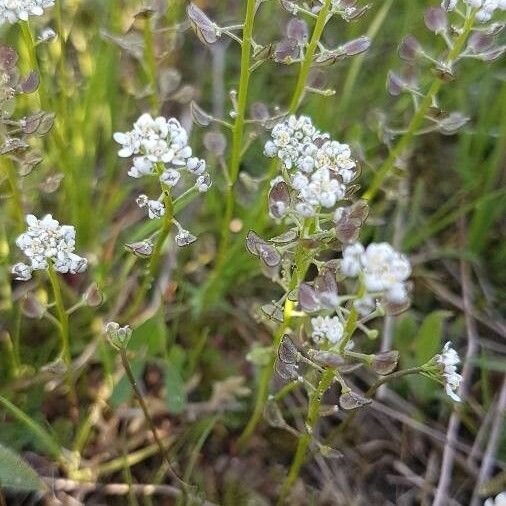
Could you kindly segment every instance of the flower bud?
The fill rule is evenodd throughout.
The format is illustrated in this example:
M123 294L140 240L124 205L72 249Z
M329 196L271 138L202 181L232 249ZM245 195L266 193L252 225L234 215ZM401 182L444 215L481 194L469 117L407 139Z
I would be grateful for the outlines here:
M104 329L106 337L111 345L117 350L126 349L132 335L132 331L128 325L121 327L118 323L114 322L110 322L106 324Z

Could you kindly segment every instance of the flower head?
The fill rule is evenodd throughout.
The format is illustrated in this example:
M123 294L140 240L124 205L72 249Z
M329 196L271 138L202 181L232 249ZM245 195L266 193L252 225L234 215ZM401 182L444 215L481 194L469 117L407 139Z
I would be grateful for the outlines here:
M411 266L406 256L396 251L387 243L372 243L366 248L357 243L346 247L343 251L343 259L341 263L341 269L346 276L355 277L362 273L367 292L382 292L386 300L393 303L401 304L408 299L408 294L406 282L411 273Z
M342 339L344 330L343 325L337 316L332 317L326 316L325 317L319 316L311 319L312 327L312 337L315 342L325 341L325 340L332 344L337 344Z
M6 23L14 23L19 20L26 21L31 15L36 16L40 16L44 13L44 9L54 5L54 0L0 0L0 25Z
M285 182L293 194L293 210L302 217L313 216L319 208L330 210L345 196L346 185L352 181L356 174L356 163L351 157L351 151L348 145L330 139L329 134L318 130L314 127L310 118L306 116L292 116L274 126L271 132L271 139L265 144L264 151L265 156L280 158L283 165L283 176L278 176L271 183L272 187L279 181Z
M188 133L175 118L166 118L161 116L153 118L150 114L146 113L141 115L133 125L132 130L125 132L117 132L112 136L116 142L121 145L118 155L127 158L133 156L133 163L128 173L131 177L138 178L147 175L158 175L162 183L174 187L178 182L180 178L173 173L185 168L190 172L198 176L204 174L206 166L205 161L192 156L192 150L188 143ZM156 164L166 166L164 172L157 169Z
M40 220L33 215L27 215L26 220L28 227L27 231L20 235L16 240L16 244L30 260L30 265L19 263L13 266L12 271L16 278L22 280L30 279L32 270L45 270L51 264L57 272L66 273L80 273L87 269L87 259L74 254L75 244L75 230L73 226L61 225L49 214Z
M456 351L452 347L450 342L448 342L444 345L442 353L436 356L436 361L439 365L441 369L441 373L444 379L446 392L449 397L458 402L461 400L457 393L463 377L459 373L458 375L456 366L460 363L460 359Z

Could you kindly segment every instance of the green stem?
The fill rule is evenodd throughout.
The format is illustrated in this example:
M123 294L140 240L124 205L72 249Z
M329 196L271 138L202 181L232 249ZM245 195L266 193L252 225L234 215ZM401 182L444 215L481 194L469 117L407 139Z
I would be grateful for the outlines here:
M5 156L2 159L8 183L13 199L13 214L15 218L17 230L21 231L24 227L24 223L25 219L23 209L23 203L22 194L19 188L16 169L11 159Z
M297 109L303 96L305 89L307 78L313 63L314 55L326 24L328 20L331 6L331 0L324 0L323 5L318 14L310 41L307 48L302 62L295 89L289 107L289 112L293 114Z
M152 25L153 20L150 16L144 20L144 29L143 33L144 37L144 54L146 65L146 72L149 83L151 87L151 102L153 113L157 114L160 106L158 88L156 62Z
M230 238L230 232L229 225L233 215L234 207L234 189L238 176L241 157L248 89L251 75L250 66L252 39L256 4L256 0L247 0L242 42L241 47L241 65L237 107L235 121L232 130L232 142L230 164L228 173L225 211L221 229L220 249L217 256L216 265L221 267L227 251Z
M157 431L144 399L137 385L136 380L129 363L126 349L122 348L120 352L121 361L127 377L136 398L143 412L146 422L147 422L154 439L158 447L160 454L165 462L170 475L181 485L186 489L187 485L176 473L173 468L164 446L158 435Z
M438 77L432 83L427 93L420 102L419 107L408 126L406 131L390 152L386 160L376 172L370 186L363 196L364 199L371 200L375 197L383 181L393 169L398 158L410 144L413 138L422 124L429 109L433 105L435 97L444 83L444 81ZM447 65L449 69L458 57L472 29L475 17L475 12L466 19L462 32L458 37L448 56Z
M284 307L284 316L283 321L278 327L273 337L273 348L271 358L261 371L258 388L253 411L249 420L246 426L238 440L238 447L242 451L247 445L263 415L265 405L267 401L269 393L269 386L273 373L278 349L285 331L290 327L293 302L286 297ZM293 291L304 279L310 264L310 260L307 256L301 242L299 242L294 255L295 270L292 274L287 292Z
M70 341L69 318L64 305L62 293L57 273L54 269L53 265L49 262L47 270L55 301L56 309L59 325L59 331L61 339L61 356L66 368L66 373L65 373L68 390L69 401L73 409L77 409L78 406L74 383L70 345Z
M146 275L140 289L137 292L136 296L127 313L126 318L127 320L136 313L145 297L154 279L158 269L164 245L172 227L172 222L174 214L174 207L171 195L169 189L164 187L163 183L160 183L163 196L163 201L165 208L165 213L163 217L163 223L158 235L148 266ZM160 175L162 171L160 167L157 170Z
M335 374L334 369L328 368L322 374L316 390L311 396L306 421L306 433L300 436L298 442L294 458L288 474L282 486L278 501L278 505L284 504L286 500L291 488L299 476L300 470L304 462L307 450L311 442L313 433L319 417L321 403L323 396L334 380Z

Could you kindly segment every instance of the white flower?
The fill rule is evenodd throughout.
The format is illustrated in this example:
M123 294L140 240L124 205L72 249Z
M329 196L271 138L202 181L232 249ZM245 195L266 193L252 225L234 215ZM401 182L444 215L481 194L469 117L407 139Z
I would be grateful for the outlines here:
M28 227L27 231L20 235L16 240L16 244L30 260L30 265L17 264L11 269L18 279L25 280L30 279L32 270L44 270L48 268L50 262L56 271L63 273L76 273L83 272L87 267L87 260L73 253L75 248L75 230L73 226L61 225L49 214L40 220L33 215L27 215L26 220Z
M361 271L362 267L361 260L365 250L363 246L359 243L356 243L346 247L343 251L343 258L341 262L341 269L343 274L348 277L354 277L358 276Z
M441 4L441 8L442 8L448 11L452 11L456 8L458 1L459 0L442 0Z
M484 502L484 506L506 506L506 491L503 491L496 496L495 499L491 498L489 498Z
M451 343L447 342L444 346L442 353L436 356L436 362L440 365L442 374L445 382L445 387L447 395L457 402L461 401L460 397L457 394L462 379L462 375L458 374L456 366L460 363L460 359L456 351L451 347Z
M319 342L325 340L333 344L337 344L343 337L344 328L341 322L337 316L332 317L326 316L325 317L319 316L311 319L313 331L312 332L312 337L315 342Z
M21 263L17 263L13 266L12 267L11 271L13 275L14 275L16 280L26 281L32 278L32 267L24 263L20 262Z
M296 192L293 199L293 210L303 218L313 216L318 208L330 209L345 196L346 185L352 181L356 173L356 163L351 157L351 151L349 146L330 139L329 134L318 130L314 127L309 116L291 117L275 125L271 132L271 139L266 142L263 153L267 156L280 158L284 166L283 176L277 176L271 183L271 187L280 179Z
M128 174L134 178L153 173L155 163L169 164L173 167L186 167L192 171L195 164L191 148L188 144L188 134L175 117L167 119L161 116L154 118L149 114L145 113L138 118L131 131L114 133L113 138L121 147L117 154L121 157L129 157L133 155L139 155L134 158L133 165Z
M307 185L300 190L299 196L308 203L314 206L322 206L326 208L330 208L334 206L338 200L344 198L344 186L336 179L332 177L329 169L325 168L321 168L312 174L311 179Z
M199 192L203 193L208 191L212 184L211 178L209 174L205 173L199 176L198 175L196 182L196 186Z
M18 20L27 21L30 15L39 16L43 14L45 9L54 5L54 0L0 0L0 25L6 23L16 23Z
M165 207L163 203L157 200L150 200L146 195L142 194L137 197L136 201L137 205L141 208L147 208L148 212L148 217L151 219L157 219L162 217L165 213Z
M174 169L168 169L164 171L160 177L160 181L168 186L172 187L176 186L181 176L180 172Z
M387 243L372 243L366 248L365 252L362 256L362 263L366 288L370 292L384 291L387 300L396 303L400 303L405 301L407 297L407 292L405 288L404 283L411 274L411 267L408 258L396 251Z

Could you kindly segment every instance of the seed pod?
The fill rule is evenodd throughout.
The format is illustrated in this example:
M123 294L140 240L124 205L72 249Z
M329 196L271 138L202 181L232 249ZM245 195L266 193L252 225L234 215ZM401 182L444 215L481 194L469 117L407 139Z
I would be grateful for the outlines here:
M220 132L208 132L204 135L203 142L205 147L212 153L217 156L223 156L227 144L225 136Z
M288 185L284 181L280 181L273 186L270 190L268 198L269 207L269 211L272 217L277 219L281 218L285 215L288 210L290 206L290 195Z
M387 89L391 96L397 96L401 94L407 87L405 82L399 75L392 71L389 71L387 77Z
M399 46L398 51L399 57L405 61L409 62L413 62L421 50L421 46L417 39L413 35L409 35L404 38Z
M36 91L39 85L39 76L38 72L32 70L23 80L20 84L20 88L22 92L28 94L32 93Z
M217 41L219 34L216 26L210 18L198 7L194 3L190 3L187 8L187 14L190 19L191 24L199 39L205 44L212 44Z
M89 307L96 307L100 306L103 302L104 296L101 290L99 290L97 283L93 282L87 289L83 295L83 299Z
M431 31L437 34L447 30L448 24L447 14L444 10L439 7L429 7L425 12L424 19L426 27Z
M282 338L280 345L278 349L278 359L282 362L286 364L296 364L299 359L299 352L297 348L293 342L286 333Z
M358 38L350 41L344 44L341 48L342 53L347 56L352 56L363 53L368 50L371 44L371 38L364 36Z
M261 307L261 311L270 319L275 320L279 322L283 322L284 318L283 313L279 308L273 304L266 304Z
M318 311L321 307L319 299L317 294L313 287L307 283L301 283L299 287L298 294L298 300L299 304L303 311L310 313Z
M125 248L133 254L142 258L146 258L152 255L154 247L153 243L149 240L145 240L143 241L127 244L126 243Z
M196 104L193 100L191 103L191 111L192 117L195 123L199 125L204 127L209 125L213 119L211 115L206 112Z
M341 408L347 410L351 410L359 408L371 403L371 399L368 399L350 390L346 392L340 396L339 401Z
M287 424L284 418L278 405L275 401L268 401L265 406L264 411L264 417L268 424L272 427L279 428L283 428L287 426Z
M371 365L372 369L377 373L381 375L385 375L389 374L395 370L397 366L399 358L399 352L395 350L384 352L375 355L373 361Z
M300 45L306 44L308 39L308 27L306 22L298 18L292 18L289 22L286 29L287 38L296 40Z
M278 360L276 360L275 366L277 374L283 379L288 381L292 380L297 379L299 375L298 370L298 366L295 364L287 364Z
M298 43L296 39L284 39L275 45L273 56L274 61L285 64L290 64L293 60L297 58L299 54L299 47Z

